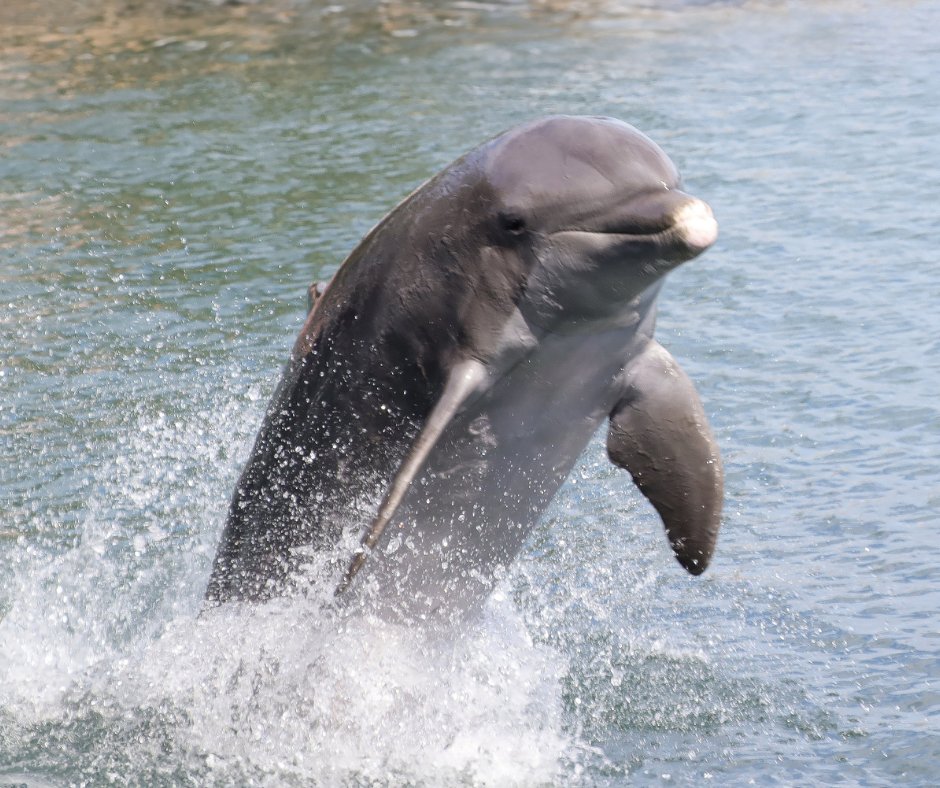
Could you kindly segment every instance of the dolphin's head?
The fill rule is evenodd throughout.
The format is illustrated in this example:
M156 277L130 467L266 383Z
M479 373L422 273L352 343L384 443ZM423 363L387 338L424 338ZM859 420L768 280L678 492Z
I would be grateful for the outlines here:
M484 150L482 165L491 193L490 220L507 251L514 246L525 248L534 257L524 305L539 322L579 322L622 317L635 320L644 293L655 293L655 285L666 272L706 250L717 238L717 224L707 204L681 191L678 171L663 151L647 137L626 123L609 118L554 116L518 127L493 140Z

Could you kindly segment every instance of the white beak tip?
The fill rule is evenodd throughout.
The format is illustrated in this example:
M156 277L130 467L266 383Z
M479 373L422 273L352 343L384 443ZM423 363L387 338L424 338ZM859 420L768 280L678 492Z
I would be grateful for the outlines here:
M706 203L700 200L693 200L681 207L675 216L675 228L685 244L695 249L705 250L716 241L718 234L718 225L711 209Z

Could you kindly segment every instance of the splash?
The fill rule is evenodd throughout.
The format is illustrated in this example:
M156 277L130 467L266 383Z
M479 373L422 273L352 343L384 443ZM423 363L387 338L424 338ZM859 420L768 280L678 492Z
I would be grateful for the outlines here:
M475 626L459 631L408 629L333 606L331 583L310 586L304 594L259 605L231 605L200 611L214 543L231 484L247 453L263 398L250 391L245 399L206 405L183 417L140 407L122 430L112 455L94 474L93 492L84 504L78 541L67 549L25 541L15 550L9 608L0 624L0 771L29 763L30 779L105 782L120 774L151 784L271 783L298 784L536 784L552 782L577 748L566 729L561 687L567 661L555 648L532 642L520 614L505 592L496 594Z
M179 621L151 646L139 664L120 664L96 682L94 691L112 697L117 707L174 709L185 722L177 732L191 761L202 761L213 775L239 781L256 774L321 784L456 784L550 783L570 742L564 731L559 687L565 662L550 649L532 645L512 608L492 608L474 630L457 636L410 630L373 619L343 615L312 598L294 598L252 607L228 606L208 612L196 623Z
M574 741L565 730L561 685L567 663L555 649L533 644L514 606L499 594L469 633L413 630L331 608L322 596L294 597L255 606L230 605L170 621L150 644L121 653L115 650L81 672L75 669L87 654L64 655L65 643L50 653L60 672L24 711L24 698L13 711L19 719L17 750L50 777L67 761L71 775L98 782L112 774L134 774L135 781L242 784L273 781L283 784L545 785L557 780L561 763L572 756ZM34 692L42 678L35 672L30 679L8 674L21 692ZM45 681L56 674L51 668L43 672Z

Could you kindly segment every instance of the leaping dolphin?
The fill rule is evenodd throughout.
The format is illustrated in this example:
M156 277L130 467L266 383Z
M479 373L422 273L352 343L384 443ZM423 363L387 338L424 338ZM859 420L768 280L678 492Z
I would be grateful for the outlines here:
M607 449L612 462L626 469L659 513L678 561L693 575L706 570L719 530L723 482L722 464L699 397L676 361L653 337L657 297L666 273L713 245L718 228L709 206L681 190L678 172L662 150L635 128L610 118L553 116L510 129L463 156L400 203L351 253L327 287L310 293L314 301L235 491L206 595L210 602L263 599L298 588L311 555L337 549L351 529L361 535L359 548L332 565L339 595L363 597L405 619L476 611L491 589L499 567L509 564L598 427L608 420Z

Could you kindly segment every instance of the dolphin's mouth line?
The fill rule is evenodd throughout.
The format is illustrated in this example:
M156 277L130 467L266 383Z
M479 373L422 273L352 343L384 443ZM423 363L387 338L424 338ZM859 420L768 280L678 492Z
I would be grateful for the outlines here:
M692 200L667 218L668 223L650 223L651 227L640 231L613 229L567 228L555 231L549 236L580 235L608 239L614 242L633 243L646 243L658 245L680 244L694 249L703 250L712 245L717 237L717 224L709 206L698 200Z
M650 232L640 232L597 230L590 230L582 228L568 228L555 231L549 234L551 237L558 236L588 236L592 237L633 242L644 242L655 243L665 240L677 230L677 225L673 224L661 230Z

